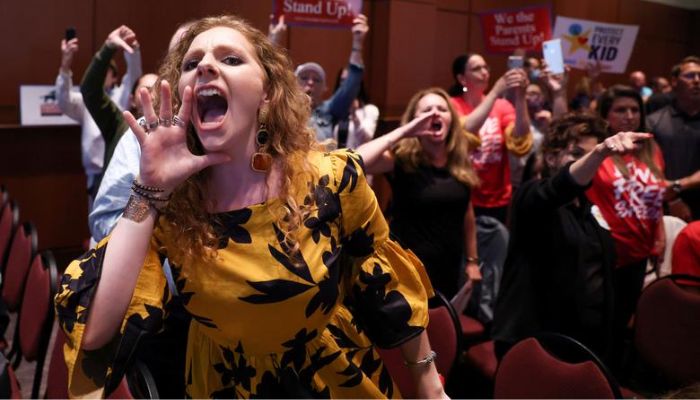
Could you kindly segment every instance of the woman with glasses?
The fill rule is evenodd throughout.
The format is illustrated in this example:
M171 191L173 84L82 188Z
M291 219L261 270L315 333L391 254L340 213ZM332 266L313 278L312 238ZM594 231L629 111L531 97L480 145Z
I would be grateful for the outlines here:
M480 187L475 189L472 198L476 216L485 215L493 217L505 224L512 192L509 161L507 155L508 151L517 156L522 156L528 153L532 145L532 136L530 132L530 123L525 96L525 89L527 85L527 75L522 68L511 69L498 79L491 90L487 92L490 76L490 69L483 57L477 54L469 54L457 57L453 63L453 75L455 83L450 91L452 103L461 115L466 117L462 119L462 126L467 132L479 137L480 145L471 154L471 161L482 183ZM501 97L508 91L512 89L515 93L515 106Z
M605 360L609 359L612 350L614 242L609 232L594 214L591 202L585 194L602 165L617 157L625 157L638 151L650 142L651 134L623 131L609 136L606 122L597 116L582 114L570 114L553 123L547 135L541 151L544 163L541 177L524 182L514 196L511 226L511 240L494 314L493 333L496 355L500 358L513 344L526 337L545 331L566 334L583 343Z

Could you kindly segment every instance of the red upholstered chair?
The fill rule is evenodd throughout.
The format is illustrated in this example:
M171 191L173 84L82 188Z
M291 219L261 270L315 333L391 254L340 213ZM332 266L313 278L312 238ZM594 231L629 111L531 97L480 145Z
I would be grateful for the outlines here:
M460 325L456 312L448 300L440 292L436 292L434 297L429 300L429 323L427 327L427 333L433 350L439 355L435 362L438 372L447 380L454 365L461 351L460 340Z
M65 335L62 329L57 326L55 339L51 354L51 356L47 378L46 390L44 398L49 399L65 399L69 397L67 387L68 374L63 351L63 347L65 343Z
M19 331L19 356L23 359L29 361L36 361L35 372L31 398L38 398L42 378L43 368L46 357L54 319L53 299L58 287L58 274L55 259L50 251L46 251L41 254L35 255L27 276L23 298L19 315L18 327Z
M19 222L19 210L16 204L10 201L3 201L0 207L0 271L4 271L12 236Z
M469 347L464 354L464 362L474 370L478 371L487 381L492 382L495 376L498 364L498 360L495 353L495 346L493 340L487 341L475 344Z
M496 372L494 392L494 398L603 398L621 398L619 387L606 368L595 355L582 344L569 337L556 334L544 334L537 337L526 338L514 345L504 356Z
M28 223L18 226L13 235L12 241L10 245L7 261L3 275L2 289L0 295L2 301L8 312L13 313L18 311L21 303L26 278L32 259L36 253L38 240L35 229L32 224ZM14 367L16 368L20 359L17 355L19 348L18 343L19 325L17 325L13 335L12 347L7 355L8 360L14 361ZM6 343L5 337L2 341Z
M2 394L8 396L5 398L14 399L22 399L21 388L15 372L11 365L6 366L7 377L6 375L7 382L2 382L0 390L4 391Z
M682 385L700 381L700 290L697 286L700 282L700 277L685 275L670 275L653 282L642 292L637 305L635 317L634 344L640 356L663 375L672 383Z
M36 254L38 242L36 231L31 223L27 222L18 227L15 232L10 246L7 263L3 272L2 293L2 300L10 312L14 312L18 310L21 302L24 289L24 285L28 270L33 257Z
M460 341L461 331L455 310L444 296L436 291L435 296L429 301L429 321L426 331L430 341L431 347L437 354L435 362L437 371L447 380L460 352ZM416 389L414 381L404 362L400 349L379 349L380 354L389 372L404 398L415 398Z
M478 320L464 314L460 314L459 319L462 335L465 341L470 342L478 342L479 340L483 340L485 329L484 325Z

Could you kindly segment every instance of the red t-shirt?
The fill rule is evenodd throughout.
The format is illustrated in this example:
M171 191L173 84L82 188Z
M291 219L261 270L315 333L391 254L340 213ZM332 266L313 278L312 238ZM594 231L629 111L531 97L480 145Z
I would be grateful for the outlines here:
M608 224L616 244L617 260L617 266L623 266L640 261L654 254L654 243L657 237L657 230L662 222L663 212L663 196L666 186L665 181L654 176L649 167L632 155L622 156L629 173L629 178L625 178L615 165L612 158L606 159L598 170L591 187L586 193L591 202L598 206L604 219ZM660 152L655 145L653 158L657 166L663 171L664 163Z
M512 192L509 159L507 152L505 136L505 128L515 121L515 110L511 103L503 99L497 99L494 104L487 118L478 133L481 140L481 146L470 153L471 162L481 181L481 185L473 189L472 200L474 206L490 208L507 206L511 200ZM465 116L471 113L474 109L461 97L452 97L451 100L460 115Z

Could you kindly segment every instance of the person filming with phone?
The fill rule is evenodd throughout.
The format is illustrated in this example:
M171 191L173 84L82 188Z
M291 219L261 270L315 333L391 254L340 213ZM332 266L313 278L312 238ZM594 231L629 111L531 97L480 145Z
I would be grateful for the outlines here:
M528 153L533 145L525 93L527 82L527 75L523 68L522 57L512 60L509 70L495 82L491 90L487 93L490 77L490 68L482 56L478 54L470 54L457 57L453 63L453 75L455 82L450 92L452 103L461 115L466 116L462 121L463 129L479 137L482 144L471 153L471 161L482 183L480 187L475 189L472 196L475 214L493 217L505 224L512 193L511 178L508 151L519 157ZM501 97L509 90L515 91L515 107Z

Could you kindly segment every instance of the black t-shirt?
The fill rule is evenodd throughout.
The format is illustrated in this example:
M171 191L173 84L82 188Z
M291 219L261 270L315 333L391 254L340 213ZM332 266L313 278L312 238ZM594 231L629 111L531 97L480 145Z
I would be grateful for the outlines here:
M675 102L650 115L647 119L647 127L654 134L654 138L661 148L665 164L665 175L667 179L674 180L686 177L700 170L700 113L693 116L689 116L676 107ZM681 198L691 207L694 219L700 219L700 189L683 191Z
M464 219L470 199L470 188L453 177L447 169L427 166L420 166L416 171L408 172L397 160L393 173L389 178L393 193L393 201L391 231L401 244L412 250L425 265L434 287L449 298L457 292L462 257L464 250Z

